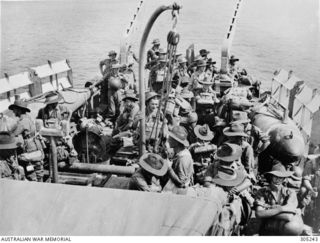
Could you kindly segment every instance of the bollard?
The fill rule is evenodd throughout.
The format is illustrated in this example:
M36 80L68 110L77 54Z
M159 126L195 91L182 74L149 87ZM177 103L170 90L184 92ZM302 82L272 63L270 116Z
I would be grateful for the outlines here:
M48 137L50 140L50 145L49 166L49 170L50 174L51 182L56 183L60 182L59 181L58 176L58 166L57 155L56 138L61 138L63 135L61 130L53 128L42 128L40 131L40 135L44 137Z

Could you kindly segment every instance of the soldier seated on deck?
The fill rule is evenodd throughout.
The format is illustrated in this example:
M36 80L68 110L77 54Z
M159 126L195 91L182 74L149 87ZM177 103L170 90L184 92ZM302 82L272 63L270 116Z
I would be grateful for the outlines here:
M158 139L160 139L160 131L162 128L164 120L164 116L162 111L158 111L159 105L159 96L157 93L150 91L152 92L147 92L145 96L146 104L145 124L146 140L147 150L151 152L153 149L153 147ZM140 128L139 123L142 118L141 112L138 112L132 128L136 130L134 136L134 144L138 144L140 137L141 131L140 133ZM164 125L164 129L168 129L166 125ZM157 116L159 116L158 119L160 120L157 120Z
M205 69L206 75L207 76L213 78L215 74L217 74L219 71L217 67L215 67L216 61L213 61L212 58L208 58L207 62L206 71Z
M262 188L257 192L255 200L255 213L257 218L261 218L262 222L259 231L259 235L299 235L302 233L304 226L301 216L301 210L297 209L298 203L296 192L282 185L285 179L293 173L285 170L284 166L280 164L273 165L272 171L266 173L270 185Z
M146 124L150 123L152 124L155 116L157 115L160 101L159 99L159 95L156 93L152 91L150 92L146 92L145 97L146 107L145 112L146 110L145 119ZM141 113L140 112L136 115L139 116L135 121L134 127L138 127L138 124L142 117ZM163 121L163 114L160 110L160 120Z
M219 174L219 167L228 167L232 169L236 169L243 177L240 181L238 177L238 182L233 185L232 188L224 188L228 190L230 194L236 194L243 190L247 189L251 184L247 174L241 162L241 155L242 151L240 146L235 144L229 143L224 143L218 148L214 158L214 162L210 164L205 173L205 176L218 179L222 177ZM217 183L221 186L224 186L220 183ZM219 182L220 180L215 181ZM229 168L224 168L227 169Z
M251 216L251 209L254 200L251 196L249 192L250 188L252 184L249 177L240 161L241 153L241 147L237 145L229 143L223 143L218 149L216 154L214 158L214 162L210 164L205 173L205 182L204 186L209 187L210 185L210 178L212 179L211 183L213 183L222 188L229 194L229 202L236 200L241 212L241 224L246 225Z
M48 127L48 120L53 119L57 120L56 121L56 126L58 127L61 121L64 120L70 120L72 113L66 106L59 104L59 102L62 98L59 94L53 93L49 93L45 98L45 107L40 109L38 113L37 119L39 119L43 120L44 127Z
M23 168L18 164L17 157L17 146L15 137L14 137L8 132L0 132L0 178L4 178L18 180L25 180L25 177Z
M133 129L134 120L136 119L136 115L138 114L139 108L137 104L136 103L138 100L133 90L127 90L124 95L123 99L122 100L124 103L124 107L123 111L117 119L115 125L114 132L113 130L113 135Z
M18 155L19 164L23 166L25 170L26 178L31 181L35 181L42 182L44 174L43 168L44 150L43 152L44 147L42 143L39 138L40 137L31 136L29 130L25 129L23 133L23 136L24 142L22 146L23 150L23 153Z
M159 179L166 174L168 169L168 165L166 161L161 158L158 154L150 153L146 153L140 158L139 163L140 167L132 176L129 183L129 189L132 190L144 191L153 192L161 192L162 190Z
M192 63L189 63L189 65L187 69L187 73L189 74L190 78L194 72L195 73L196 70L199 63L203 60L201 56L199 55L195 57Z
M122 113L120 114L115 123L115 127L112 133L113 138L110 142L110 146L107 148L108 152L108 153L111 157L120 149L123 144L124 140L124 137L131 137L132 135L132 130L134 129L135 119L137 119L139 108L135 101L139 101L137 100L136 95L133 90L127 90L122 100L124 104L124 108ZM132 143L133 142L130 138L130 142Z
M203 124L208 123L209 127L213 127L214 123L214 117L216 114L216 104L220 102L216 95L216 92L211 88L213 83L213 81L211 77L205 77L204 80L200 80L198 83L203 86L193 93L195 93L196 97L195 96L196 102L196 112L198 113L199 119L199 124Z
M27 103L21 100L14 100L16 101L7 108L10 110L12 110L16 117L18 118L17 127L13 132L14 137L15 136L22 135L23 131L26 129L28 129L32 136L33 135L35 134L35 127L34 122L28 114L25 113L30 112L30 110L31 109L27 108Z
M203 80L199 80L198 83L203 86L195 92L196 98L196 100L198 100L202 98L201 95L203 93L210 94L210 96L212 103L216 103L215 104L220 102L215 91L212 89L213 81L211 77L205 76Z
M244 126L245 133L249 136L247 140L248 143L252 146L255 156L256 157L269 146L270 142L270 139L268 135L263 132L256 126L252 124L251 125L251 121L248 117L246 112L238 111L233 111L232 114L232 119L230 123L231 124L237 123L239 124L243 124Z
M159 57L160 40L159 39L155 39L152 41L152 45L153 45L147 52L147 62L146 67L147 69L151 69L156 63L156 62Z
M190 145L189 150L191 153L194 161L195 173L195 183L199 182L200 183L202 184L204 178L203 177L205 169L211 164L213 157L212 159L213 152L214 154L217 148L216 145L212 144L211 141L214 137L214 133L212 132L207 124L206 124L202 126L201 125L197 125L194 129L194 134L195 134L197 138L197 142L194 143Z

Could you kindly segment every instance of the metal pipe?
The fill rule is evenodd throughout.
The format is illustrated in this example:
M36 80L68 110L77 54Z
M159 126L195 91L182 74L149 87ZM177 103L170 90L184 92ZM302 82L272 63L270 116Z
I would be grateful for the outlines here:
M55 137L51 136L50 138L51 156L51 161L50 159L51 165L50 167L52 170L50 174L52 176L51 179L53 183L57 183L59 182L58 177L58 173L57 156L57 149L55 139Z
M78 163L76 162L71 165L66 165L62 167L59 167L59 169L65 170L82 172L91 173L107 173L123 175L132 175L135 171L135 167L131 166L118 166L114 165L98 164Z
M155 10L155 11L151 16L144 30L140 44L139 57L139 89L140 111L142 115L142 118L140 122L140 133L139 150L140 156L144 154L146 151L146 145L145 124L145 100L144 73L145 59L144 55L145 51L146 43L148 36L154 23L161 13L167 10L172 9L173 9L175 5L171 5L169 6L161 6Z

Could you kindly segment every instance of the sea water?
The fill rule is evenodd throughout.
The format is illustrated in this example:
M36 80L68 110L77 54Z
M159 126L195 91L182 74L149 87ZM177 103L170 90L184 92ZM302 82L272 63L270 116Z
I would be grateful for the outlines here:
M75 86L82 86L88 80L99 75L99 61L107 57L108 51L114 49L119 52L120 40L135 11L138 1L134 0L63 0L58 1L1 1L1 67L0 72L1 78L5 72L10 75L25 71L27 67L32 67L44 64L50 59L52 62L68 58L73 69ZM318 0L243 0L241 11L231 51L240 60L239 64L267 86L270 81L275 70L281 68L294 71L296 75L307 82L310 87L320 88L320 12ZM219 66L221 46L227 32L235 6L236 0L184 0L178 1L183 6L178 19L177 29L181 37L177 52L184 53L189 45L194 43L196 51L203 48L208 50ZM133 45L133 50L138 54L142 31L148 19L155 8L162 4L174 3L167 1L144 0L143 6L137 27L139 27L130 39ZM153 38L160 38L163 47L166 48L166 35L172 27L171 11L162 14L154 26L148 40L149 48Z

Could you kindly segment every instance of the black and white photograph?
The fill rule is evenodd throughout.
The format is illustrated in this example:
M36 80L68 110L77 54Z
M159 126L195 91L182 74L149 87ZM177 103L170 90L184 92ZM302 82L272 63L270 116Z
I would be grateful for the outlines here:
M119 236L125 240L134 240L136 236L154 236L147 241L160 236L209 236L209 240L280 240L293 236L292 241L320 242L320 103L320 0L0 0L0 242L75 242L110 241L109 236ZM163 240L187 240L187 238L163 238Z

